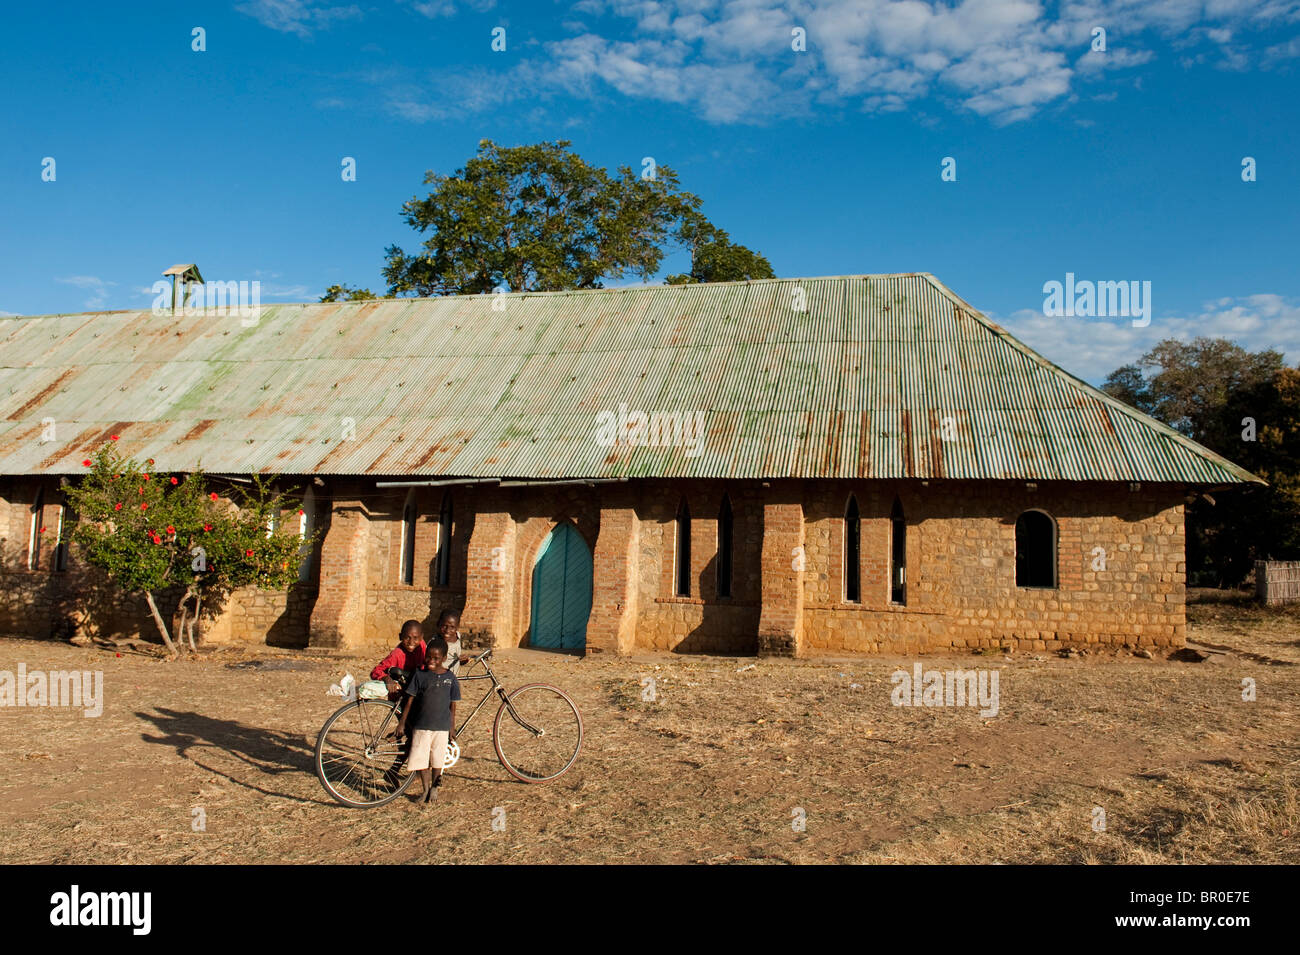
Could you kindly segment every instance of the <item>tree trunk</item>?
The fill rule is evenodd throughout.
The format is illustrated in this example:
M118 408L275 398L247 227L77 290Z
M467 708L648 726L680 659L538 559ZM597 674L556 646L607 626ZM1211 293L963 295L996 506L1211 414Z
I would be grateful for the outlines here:
M180 619L177 625L177 644L183 647L183 640L187 630L187 626L189 619L189 612L188 601L193 596L197 596L188 587L178 603L178 610L180 615Z
M186 630L186 626L188 619L188 607L186 601L182 600L180 607L181 612L177 632L177 639L179 644Z
M200 593L195 595L196 604L194 614L189 623L188 632L188 638L191 651L197 652L194 636L194 631L199 622L201 610L201 604L202 598Z
M151 591L146 591L145 593L149 607L157 627L162 637L170 656L175 656L176 652L165 623L158 609Z

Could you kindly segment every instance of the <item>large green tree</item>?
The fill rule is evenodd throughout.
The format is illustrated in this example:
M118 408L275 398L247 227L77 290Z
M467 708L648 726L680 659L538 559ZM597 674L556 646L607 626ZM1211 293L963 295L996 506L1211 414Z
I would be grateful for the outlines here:
M1136 362L1119 368L1108 377L1102 388L1269 481L1268 488L1224 491L1197 498L1188 508L1188 578L1221 586L1239 584L1257 559L1300 559L1300 370L1285 366L1282 354L1271 348L1252 353L1225 339L1201 337L1187 343L1171 339L1160 342Z
M715 281L772 275L768 263L707 222L700 212L701 199L681 188L676 172L660 165L649 178L624 165L613 173L582 160L565 140L504 148L486 139L465 166L449 176L428 171L423 182L432 187L427 196L410 198L401 209L406 222L425 238L419 251L411 255L399 246L389 246L384 274L391 295L478 294L504 287L512 292L599 288L604 281L630 275L649 280L670 252L684 248L691 252L692 271L674 280Z

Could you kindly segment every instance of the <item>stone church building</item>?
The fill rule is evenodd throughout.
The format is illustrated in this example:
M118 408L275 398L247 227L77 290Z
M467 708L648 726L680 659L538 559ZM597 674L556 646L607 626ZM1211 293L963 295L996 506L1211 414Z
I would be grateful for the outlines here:
M1259 481L1243 469L1086 384L1024 346L928 274L886 274L677 286L263 307L259 315L135 311L0 318L0 634L151 633L143 602L113 591L68 549L61 487L83 471L81 462L114 434L123 453L176 473L201 465L219 487L267 473L302 499L283 519L321 537L288 592L239 591L205 628L206 639L331 648L392 642L403 619L432 621L444 606L463 612L462 630L484 644L625 652L637 649L785 654L1078 644L1177 646L1185 640L1184 506L1195 494Z

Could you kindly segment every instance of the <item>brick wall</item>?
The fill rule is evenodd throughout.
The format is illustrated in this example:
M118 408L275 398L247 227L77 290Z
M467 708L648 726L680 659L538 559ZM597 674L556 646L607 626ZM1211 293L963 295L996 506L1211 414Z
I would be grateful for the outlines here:
M1041 484L1034 490L1019 482L795 482L654 481L519 488L453 486L450 583L436 587L438 515L446 488L418 488L414 585L401 582L402 517L407 489L375 489L373 479L331 479L316 508L326 532L317 561L318 578L282 594L238 592L207 630L209 639L301 646L376 646L392 643L402 620L418 618L430 629L442 607L463 608L462 628L475 644L525 646L529 638L533 566L544 540L559 522L571 522L594 555L593 607L587 645L616 653L639 649L784 654L823 651L914 651L925 648L1010 646L1049 649L1065 643L1177 646L1185 639L1183 489L1119 484ZM24 569L35 480L0 480L0 632L41 636L83 630L153 632L142 602L117 596L83 568L51 572L52 540L37 572ZM1031 507L1050 514L1057 530L1057 587L1042 590L1015 586L1015 520ZM849 493L855 494L861 515L860 601L845 601L844 513ZM907 522L905 603L890 602L891 506L899 500ZM719 596L717 582L718 513L724 492L731 502L734 541L732 596ZM676 516L683 496L690 503L692 544L688 596L675 594ZM46 508L58 504L57 483L46 482Z

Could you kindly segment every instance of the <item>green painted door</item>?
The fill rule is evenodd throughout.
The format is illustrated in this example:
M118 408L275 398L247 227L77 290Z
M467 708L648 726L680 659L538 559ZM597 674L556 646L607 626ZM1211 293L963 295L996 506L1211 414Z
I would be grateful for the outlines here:
M557 526L547 538L539 552L533 573L530 647L571 650L585 649L585 634L592 603L592 558L586 543L572 525L565 523Z

